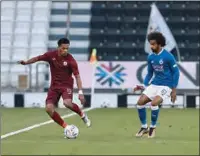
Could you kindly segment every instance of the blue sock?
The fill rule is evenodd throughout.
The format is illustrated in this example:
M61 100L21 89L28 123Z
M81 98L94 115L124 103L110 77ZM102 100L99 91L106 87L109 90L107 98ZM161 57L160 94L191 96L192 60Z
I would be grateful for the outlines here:
M150 127L154 127L155 129L156 125L158 119L159 113L159 107L157 106L151 106L151 123Z
M138 115L143 128L147 128L146 114L146 110L145 106L141 106L137 105L138 111Z

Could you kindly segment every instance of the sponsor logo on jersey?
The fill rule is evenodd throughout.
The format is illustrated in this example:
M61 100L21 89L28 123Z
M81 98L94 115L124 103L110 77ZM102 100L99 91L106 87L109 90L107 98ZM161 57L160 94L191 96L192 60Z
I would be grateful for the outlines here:
M157 71L163 72L164 70L164 69L163 65L152 65L154 70Z

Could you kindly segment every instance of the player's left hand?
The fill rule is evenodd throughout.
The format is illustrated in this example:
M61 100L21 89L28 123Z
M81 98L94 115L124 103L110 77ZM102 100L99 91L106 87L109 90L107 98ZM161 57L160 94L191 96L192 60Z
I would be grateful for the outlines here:
M171 95L171 99L172 103L175 103L176 99L176 90L172 90Z
M86 102L83 94L79 94L79 100L80 100L82 105L86 104L84 103Z
M146 88L142 85L137 85L133 88L133 92L135 92L139 90L144 90Z

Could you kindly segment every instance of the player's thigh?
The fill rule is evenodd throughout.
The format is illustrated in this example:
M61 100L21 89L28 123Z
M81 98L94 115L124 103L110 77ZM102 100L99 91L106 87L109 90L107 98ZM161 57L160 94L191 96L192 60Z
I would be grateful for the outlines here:
M164 103L162 102L168 98L170 98L171 90L172 92L171 88L170 88L166 86L158 86L157 92L155 97L152 102L151 105L156 106L162 103Z
M158 96L155 96L151 103L152 106L156 106L160 105L163 101L162 97L161 97L157 95Z
M171 95L172 89L166 86L160 86L157 92L157 96L161 97L162 98L162 102L171 97Z
M47 95L46 102L47 107L48 105L52 105L53 103L54 107L58 102L61 96L61 92L57 91L59 90L54 90L50 88Z
M147 96L149 100L150 99L152 101L156 95L157 90L156 86L152 85L150 85L143 91L143 95L145 95L145 99Z
M137 103L139 105L144 105L151 101L151 99L147 96L144 94L142 94L139 99Z
M63 99L63 104L66 106L64 107L71 108L73 107L72 100L72 99Z

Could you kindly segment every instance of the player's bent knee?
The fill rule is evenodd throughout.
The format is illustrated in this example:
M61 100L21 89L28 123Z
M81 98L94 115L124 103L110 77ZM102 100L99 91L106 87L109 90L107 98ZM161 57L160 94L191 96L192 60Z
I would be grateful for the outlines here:
M158 106L159 104L155 102L153 102L152 101L151 106Z
M54 108L53 104L47 104L45 109L48 114L52 114L54 112Z
M70 100L65 100L63 101L65 106L66 107L71 108L72 106L72 101Z
M138 99L137 105L141 105L140 106L144 105L149 102L151 101L146 95L142 95L139 100Z
M64 103L65 107L70 108L72 108L72 106L73 108L72 103Z
M143 97L142 95L137 102L137 105L142 106L140 105L144 105L144 104L143 100L144 102Z
M160 105L163 101L163 100L160 96L156 96L152 102L151 101L151 106L156 106Z
M137 105L140 106L144 105L144 104L143 100L138 100Z

